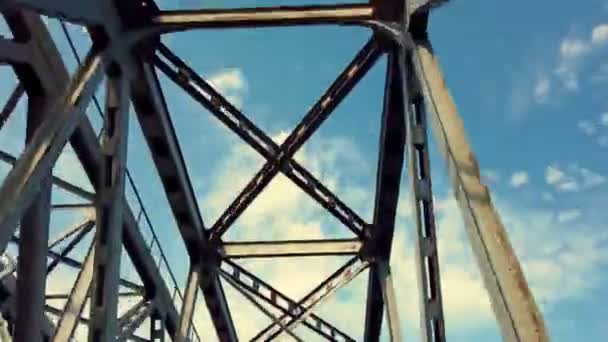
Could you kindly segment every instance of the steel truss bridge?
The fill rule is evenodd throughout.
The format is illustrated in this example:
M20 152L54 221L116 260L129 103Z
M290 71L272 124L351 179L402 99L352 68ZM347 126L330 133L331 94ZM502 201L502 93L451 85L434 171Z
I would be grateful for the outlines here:
M427 124L446 163L454 193L504 341L549 341L545 325L486 187L480 181L479 168L427 35L428 14L445 1L373 0L369 3L275 7L163 11L152 0L0 0L0 9L13 37L0 37L0 64L13 70L19 82L2 109L0 121L3 126L23 96L27 97L27 127L24 133L25 148L19 156L0 152L1 161L12 165L0 188L0 249L4 253L11 244L18 247L18 261L5 252L2 261L0 308L3 317L0 332L2 341L71 341L78 325L87 325L89 342L117 340L162 341L168 336L175 341L199 340L198 332L191 327L196 296L202 296L219 341L238 341L235 327L220 279L234 287L273 321L252 339L267 341L285 335L300 341L293 328L301 324L330 341L356 340L331 324L332 317L319 317L314 311L327 297L369 268L363 341L379 341L384 313L391 341L402 341L395 295L400 286L391 279L390 258L402 169L406 165L415 225L415 246L422 337L426 341L445 341L445 335L427 137ZM160 35L191 30L322 25L360 25L370 29L371 37L314 105L280 146L160 40ZM367 223L292 157L382 55L387 55L387 63L373 219ZM203 222L159 80L158 73L165 75L265 158L266 162L212 226ZM333 240L224 242L222 236L278 173L285 175L353 233L353 239ZM138 191L126 167L127 153L128 113L132 103L189 258L189 273L183 293L172 274L170 283L161 276L159 264L169 265L153 229L151 242L143 238L144 230L152 228L143 205L136 209L125 199L125 190ZM236 258L272 258L308 256L351 255L349 261L302 298L290 298L232 260ZM75 72L70 75L41 15L84 27L93 44ZM94 189L93 193L52 174L53 167L68 141ZM49 221L57 210L90 208L90 216L49 242ZM60 263L79 271L68 294L45 293L47 277ZM121 252L124 247L143 285L120 278ZM94 100L105 123L98 137L84 110ZM52 191L60 188L82 199L82 203L59 205L51 203ZM94 237L82 262L69 255L91 231ZM128 296L137 299L135 304L119 316L118 302ZM94 94L105 75L105 102L100 106ZM144 320L152 321L145 337L135 333ZM48 299L65 298L64 308L49 306ZM263 308L262 301L281 311L280 317ZM151 254L154 245L161 251L158 259Z

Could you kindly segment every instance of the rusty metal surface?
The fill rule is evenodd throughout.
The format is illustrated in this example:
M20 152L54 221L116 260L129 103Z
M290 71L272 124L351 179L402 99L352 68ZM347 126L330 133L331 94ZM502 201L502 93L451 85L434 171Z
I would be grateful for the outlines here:
M67 342L79 325L89 326L89 340L144 339L133 334L146 318L152 322L146 338L161 342L166 333L175 340L199 339L190 329L198 291L202 296L219 341L238 341L235 324L225 295L220 275L274 322L258 333L254 339L272 340L286 333L300 341L294 330L300 323L327 340L352 341L356 340L313 313L326 299L368 267L369 273L364 341L378 341L385 310L392 342L403 340L396 303L399 287L390 276L390 259L402 171L407 160L410 187L415 188L411 201L418 219L416 246L424 341L444 341L442 302L424 115L428 117L449 170L471 242L506 341L548 341L544 323L485 186L479 182L478 168L426 34L429 11L448 2L444 0L411 1L373 0L365 4L352 4L160 11L152 0L136 1L3 0L0 6L15 39L0 38L0 64L12 66L19 81L0 113L0 128L13 113L21 97L27 96L39 129L29 132L25 151L17 159L2 151L0 159L14 165L0 187L0 253L12 242L19 244L18 282L27 282L34 296L28 298L23 291L11 292L0 304L36 318L33 331L26 331L27 318L16 316L15 340L42 341L44 336ZM170 49L159 41L163 33L191 30L323 25L357 25L370 29L372 36L280 146ZM381 56L388 55L373 221L368 223L293 158ZM206 226L201 213L157 72L161 72L259 153L267 161L214 224ZM262 236L255 242L224 242L223 235L272 180L281 172L353 233L350 240L269 241ZM171 269L169 280L161 274L160 265L169 265L154 230L152 243L160 248L159 260L152 256L139 224L141 214L151 226L138 194L141 211L136 216L125 196L125 186L136 188L126 166L127 154L126 129L129 101L132 103L159 178L191 268L184 300ZM349 255L353 259L297 302L231 261L240 258L274 258ZM74 75L69 75L39 13L84 27L93 45ZM80 270L70 294L47 294L46 299L68 299L65 309L42 304L45 277L61 263ZM93 193L52 175L53 165L69 141L93 188ZM61 210L93 210L97 212L51 241L37 230L48 228L48 214ZM102 75L109 79L101 144L84 111L94 95ZM51 183L83 198L83 203L49 205ZM120 277L120 248L125 248L143 285L135 284ZM120 287L128 287L141 300L121 317L116 317L119 298L127 297ZM68 256L94 229L96 237L83 262ZM60 317L54 336L50 336L45 311ZM81 314L89 295L92 302L89 319ZM278 317L262 307L261 300L282 312ZM19 230L19 222L25 213L29 226ZM423 97L433 105L429 114L425 112ZM48 266L41 263L49 255L53 259ZM44 106L35 103L43 94Z

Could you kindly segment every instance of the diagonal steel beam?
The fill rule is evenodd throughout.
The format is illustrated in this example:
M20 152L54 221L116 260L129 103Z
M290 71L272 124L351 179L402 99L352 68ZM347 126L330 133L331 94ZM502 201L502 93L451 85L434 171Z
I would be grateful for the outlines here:
M94 199L94 194L79 187L59 177L52 176L53 184L65 190L83 198L87 198ZM0 160L11 165L15 165L17 158L5 151L0 150ZM68 236L62 235L49 244L49 248L50 248L64 240ZM80 226L79 224L78 226L74 227L74 230L79 230ZM74 234L73 230L71 233Z
M281 145L276 154L276 158L267 162L259 171L218 219L212 228L211 239L219 239L270 182L280 169L280 165L288 161L328 117L339 104L350 92L358 82L374 64L380 54L374 40L370 40L359 52L346 68L331 85Z
M229 258L264 258L287 257L317 256L340 255L354 255L358 253L363 243L357 239L343 239L331 240L327 239L325 240L311 240L267 241L241 242L224 242L219 248L219 252L222 257Z
M234 280L224 272L222 272L221 275L226 281L253 305L257 308L273 322L279 325L284 329L285 328L282 322L273 314L262 305L258 302L256 300L253 296L248 293L244 287L240 285L237 281ZM285 331L298 342L303 342L303 340L290 330Z
M385 261L378 264L378 282L380 283L383 300L386 304L386 316L388 324L390 340L393 342L401 342L403 341L401 333L400 324L401 324L398 313L397 302L390 267L386 261ZM431 340L435 342L439 340Z
M143 62L138 65L136 81L132 81L132 99L141 126L156 166L187 251L192 262L196 263L200 260L201 272L201 281L200 286L216 330L220 340L237 341L236 332L219 277L215 270L216 266L213 261L215 252L209 244L204 229L204 225L179 144L154 67L150 64Z
M147 305L148 305L148 299L146 298L142 298L136 303L128 310L122 314L118 320L118 325L121 329L126 326L127 326L131 319Z
M77 223L72 227L65 230L58 236L52 241L48 245L48 249L52 249L59 244L85 228L92 223L94 224L94 218L90 217L86 217L85 221ZM53 177L53 182L54 184L57 177Z
M52 260L50 264L46 267L46 274L50 273L58 266L62 259L68 255L76 246L77 244L81 242L84 237L92 230L95 225L95 221L89 220L84 223L84 224L80 225L81 228L77 235L65 246L57 256L52 256Z
M19 82L11 93L0 114L0 130L2 128L16 107L19 101L25 92L24 86ZM0 47L0 51L2 51L2 47Z
M90 246L83 265L72 288L69 299L67 301L57 324L57 327L52 342L68 342L72 336L77 325L86 301L93 278L94 260L95 251L93 242Z
M128 317L126 314L122 317L126 318L121 322L120 327L120 332L117 336L116 341L126 341L131 339L131 337L147 318L151 315L153 310L155 310L154 302L142 300L142 301L132 308L133 311L130 310Z
M8 242L16 228L17 222L40 190L41 181L50 170L76 127L88 102L92 96L101 77L100 69L101 59L99 54L96 50L92 50L87 57L84 65L78 69L73 79L61 98L54 104L49 107L44 120L36 131L22 155L8 174L0 187L0 251L4 251Z
M178 325L178 329L175 340L177 342L186 342L187 337L192 325L192 318L194 314L195 305L198 292L200 273L200 266L195 264L190 266L187 282Z
M163 11L151 20L156 26L150 29L153 32L164 33L194 29L211 28L234 28L280 26L307 25L340 24L350 23L373 18L373 8L367 4L342 4L338 5L294 6L246 8L193 10Z
M480 180L479 167L466 137L463 124L442 73L439 63L424 30L413 32L415 44L414 51L414 59L416 71L422 81L423 87L432 110L429 120L438 146L447 166L448 172L461 213L464 219L466 231L468 235L497 319L504 339L508 341L550 341L542 315L529 288L518 259L511 245L506 231L492 202L489 190ZM426 28L426 23L420 26Z
M165 45L161 45L159 52L164 59L156 56L155 63L158 68L229 128L238 135L266 159L270 161L276 159L280 146L267 135L183 61L172 52ZM366 224L362 218L358 215L293 158L288 158L280 167L280 171L327 210L358 236Z
M355 257L350 260L322 282L300 300L297 304L297 309L293 311L294 315L285 314L278 319L283 325L272 323L258 333L251 341L263 340L266 341L271 340L277 337L286 329L294 329L296 325L304 321L311 315L313 310L340 288L347 284L368 266L367 262Z
M223 277L229 278L243 289L245 289L258 298L278 309L285 314L295 317L295 312L302 312L306 310L295 301L234 262L229 260L223 260L220 271ZM323 319L313 313L312 315L303 321L304 325L326 339L331 341L337 338L342 341L354 342L354 339L349 336Z
M12 342L12 338L8 330L8 324L4 318L0 314L0 340L6 342Z

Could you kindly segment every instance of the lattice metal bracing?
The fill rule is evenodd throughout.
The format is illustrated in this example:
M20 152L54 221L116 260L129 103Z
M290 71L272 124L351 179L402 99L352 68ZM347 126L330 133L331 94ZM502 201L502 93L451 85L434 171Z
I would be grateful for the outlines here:
M24 151L18 158L2 150L0 160L13 166L0 186L0 247L5 256L1 272L0 337L17 341L69 341L80 325L88 328L88 341L133 340L163 341L167 335L176 341L199 340L198 332L191 325L196 297L203 297L219 341L239 340L220 278L235 288L273 321L252 340L269 340L286 335L301 341L294 328L301 324L325 340L340 341L358 340L332 325L332 317L321 317L314 311L333 293L369 268L364 341L379 341L384 311L391 341L403 339L396 300L401 294L391 275L390 260L402 171L406 163L413 214L422 334L425 341L445 341L445 335L427 134L427 121L445 160L467 232L505 341L549 341L544 323L486 188L480 181L479 170L453 102L426 33L430 11L447 1L372 0L366 4L350 4L174 11L160 11L153 1L0 0L0 8L14 38L0 37L0 67L12 67L18 81L0 112L0 129L11 116L22 97L27 96L27 125ZM320 25L359 25L370 29L370 38L308 112L280 146L159 39L162 34L190 30ZM387 55L387 63L373 221L366 221L293 158L382 55ZM213 225L204 225L158 77L160 71L266 159L264 165ZM282 173L351 231L352 238L335 240L228 242L222 237L277 174ZM160 271L169 265L127 168L128 107L132 103L191 264L183 293L170 270L169 283ZM347 255L350 260L300 300L289 297L232 260L239 258L272 258ZM85 57L76 55L79 66L70 76L40 14L84 27L93 44ZM69 141L92 186L92 192L52 174L53 166ZM70 293L45 293L46 279L60 264L77 270ZM50 241L49 220L60 210L81 210L88 215ZM92 101L105 121L99 138L84 112ZM120 277L123 246L141 283ZM51 204L52 192L61 189L80 199L81 203ZM106 90L103 114L95 93L105 75ZM127 297L135 300L126 312L118 312L119 303ZM18 262L11 261L7 245L18 244ZM84 244L85 260L76 260L69 255ZM134 191L139 208L134 209L126 197L126 190ZM63 308L47 304L49 300L65 300ZM150 230L151 241L145 241L145 227ZM261 303L279 310L278 316Z

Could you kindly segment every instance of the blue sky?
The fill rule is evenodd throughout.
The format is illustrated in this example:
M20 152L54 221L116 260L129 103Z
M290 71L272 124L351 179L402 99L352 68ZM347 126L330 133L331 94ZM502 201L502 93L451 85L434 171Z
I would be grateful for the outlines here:
M479 1L454 1L431 15L430 36L488 184L543 313L553 341L599 340L608 335L605 323L608 274L608 215L602 205L608 198L606 151L608 140L608 58L608 1L588 0L584 5L575 2ZM259 126L279 143L366 41L370 32L359 27L325 27L186 32L162 38L175 52L239 106ZM371 220L385 62L383 57L295 158L366 219ZM162 75L161 80L206 225L213 223L265 160ZM432 160L447 334L450 341L500 341L499 335L462 226L459 212L450 194L443 162L433 151ZM226 235L227 240L349 237L349 232L286 179L278 177ZM132 116L128 162L181 287L187 272L186 256L136 119ZM403 187L392 263L404 334L410 340L418 340L417 302L407 192ZM260 260L241 263L292 297L300 297L345 260L312 259L271 262ZM321 308L318 313L359 340L362 330L366 274L362 275ZM226 285L227 294L240 336L244 340L266 325L264 317ZM0 134L0 147L18 153L22 147L24 101ZM68 150L54 172L78 180L82 172ZM49 20L50 29L71 71L76 66L54 20ZM291 1L208 1L205 6L297 4ZM15 80L7 68L0 68L0 96L6 98ZM201 8L201 1L162 1L161 8ZM196 323L201 332L210 333L203 306L198 305ZM77 27L70 27L82 56L89 43ZM94 110L86 114L99 127ZM296 331L311 340L315 340L300 327ZM52 226L58 233L64 218Z

